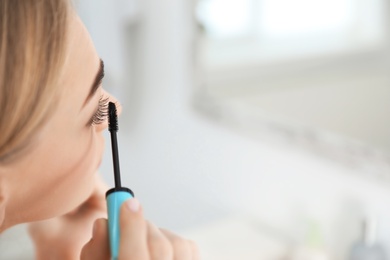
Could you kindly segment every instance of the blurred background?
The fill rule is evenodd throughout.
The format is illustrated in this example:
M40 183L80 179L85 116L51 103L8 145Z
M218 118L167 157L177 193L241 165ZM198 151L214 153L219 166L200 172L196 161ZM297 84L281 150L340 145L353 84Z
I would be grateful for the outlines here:
M123 183L132 189L143 205L146 217L157 224L198 242L204 260L235 260L239 259L298 260L390 259L390 73L389 0L171 0L167 1L137 0L78 0L75 4L82 19L85 23L105 64L104 87L118 97L124 109L120 120L119 143ZM0 238L0 249L5 259L29 259L31 246L21 226L6 232ZM101 170L104 180L113 185L110 149L107 149Z

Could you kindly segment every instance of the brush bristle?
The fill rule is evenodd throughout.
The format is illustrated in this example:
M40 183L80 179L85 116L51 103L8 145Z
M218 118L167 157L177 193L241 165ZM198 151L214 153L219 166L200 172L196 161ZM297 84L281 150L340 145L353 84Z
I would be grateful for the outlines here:
M109 102L108 112L109 117L108 124L109 131L118 131L118 125L117 110L115 104L113 102Z

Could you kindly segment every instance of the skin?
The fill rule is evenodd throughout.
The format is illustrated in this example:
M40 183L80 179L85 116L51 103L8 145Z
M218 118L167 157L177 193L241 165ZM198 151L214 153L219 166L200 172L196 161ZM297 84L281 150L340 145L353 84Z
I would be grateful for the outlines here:
M0 166L0 231L20 223L33 222L29 227L29 231L36 248L36 259L80 259L80 254L83 248L82 259L110 259L107 236L107 225L104 192L108 189L98 176L97 171L102 158L104 147L103 131L107 129L107 121L94 126L89 123L97 108L101 96L115 102L120 113L120 104L101 87L88 99L91 87L99 69L100 61L89 35L79 18L74 14L69 21L69 48L65 70L61 78L62 93L56 109L39 134L38 138L30 152L15 163L5 166ZM155 259L168 259L192 260L199 258L195 244L170 232L156 227L145 219L140 206L135 210L131 205L138 202L133 199L121 208L121 238L120 259L148 260Z

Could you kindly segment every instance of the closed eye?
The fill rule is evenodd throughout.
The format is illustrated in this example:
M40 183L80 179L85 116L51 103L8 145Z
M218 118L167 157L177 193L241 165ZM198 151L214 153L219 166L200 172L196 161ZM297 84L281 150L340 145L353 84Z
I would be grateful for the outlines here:
M101 95L99 100L97 108L95 112L91 118L88 124L88 125L92 126L93 125L98 125L102 123L107 120L108 112L108 106L109 98L104 96L105 95Z

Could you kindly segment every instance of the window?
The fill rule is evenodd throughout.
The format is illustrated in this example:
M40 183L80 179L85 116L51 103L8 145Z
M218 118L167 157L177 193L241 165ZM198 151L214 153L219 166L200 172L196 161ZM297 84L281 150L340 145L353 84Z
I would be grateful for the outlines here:
M200 0L197 11L197 17L205 32L203 40L203 54L205 65L213 68L240 64L259 63L297 59L322 55L358 52L375 48L384 44L386 34L385 7L385 0L233 0Z
M390 23L387 0L200 0L196 13L200 27L198 41L199 50L200 80L196 92L196 104L200 110L234 127L242 127L255 132L267 132L270 128L305 145L309 143L314 146L325 147L330 143L331 149L319 148L334 153L343 151L344 147L353 147L357 143L390 153L390 126L388 114L390 106L390 45L388 29ZM336 136L335 141L329 142ZM350 153L350 149L344 153Z

